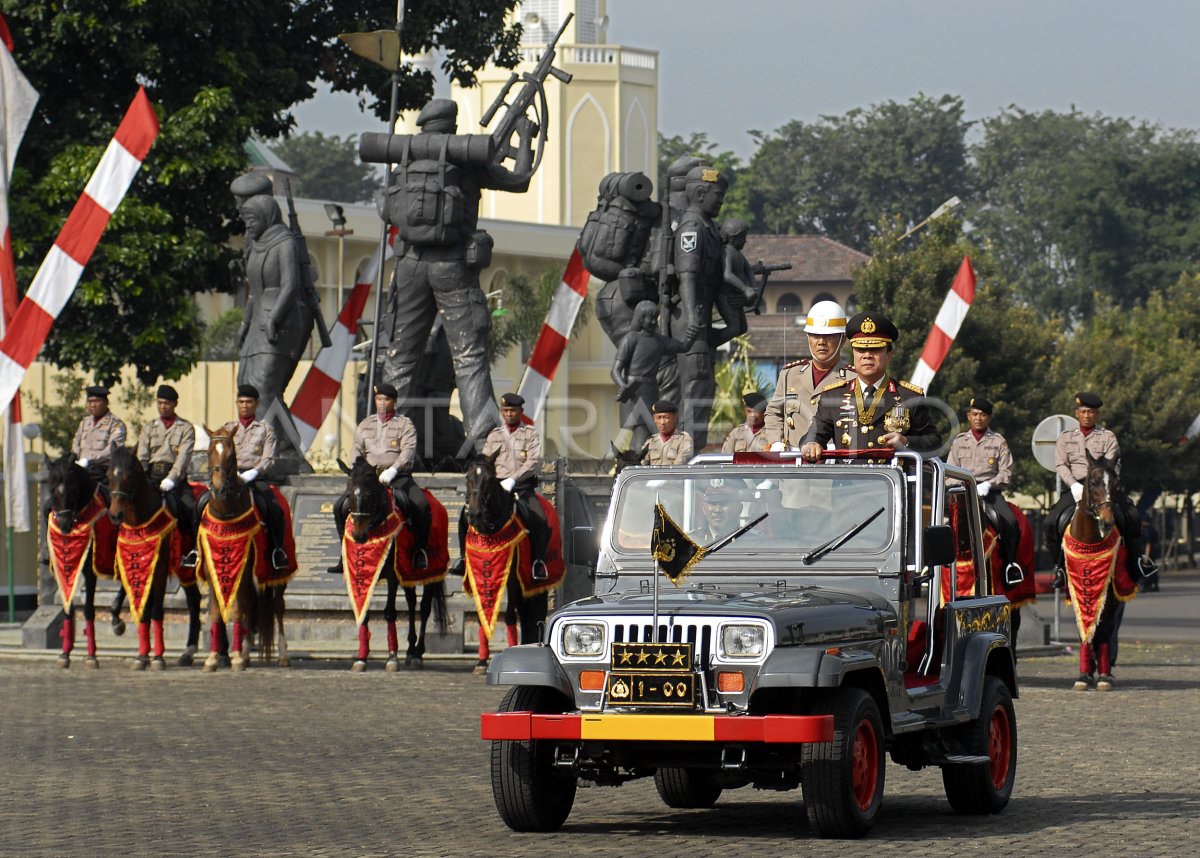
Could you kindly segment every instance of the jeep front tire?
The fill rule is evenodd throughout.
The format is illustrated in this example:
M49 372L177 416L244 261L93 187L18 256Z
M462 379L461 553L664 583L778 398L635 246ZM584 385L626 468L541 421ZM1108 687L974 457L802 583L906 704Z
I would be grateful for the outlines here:
M867 692L857 688L838 688L824 695L815 702L809 714L832 715L834 719L834 741L826 743L809 743L803 747L801 774L804 803L810 827L820 836L826 838L860 838L868 832L879 815L885 779L882 719L876 702Z

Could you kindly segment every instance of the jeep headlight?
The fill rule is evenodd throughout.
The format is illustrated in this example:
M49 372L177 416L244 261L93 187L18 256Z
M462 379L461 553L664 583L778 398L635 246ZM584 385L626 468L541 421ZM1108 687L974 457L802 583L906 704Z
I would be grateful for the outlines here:
M565 655L577 657L599 657L603 655L605 642L605 627L598 623L566 623L563 628L561 639L562 649Z
M721 627L721 641L722 655L727 658L738 659L760 658L764 655L765 641L765 631L763 626L759 625L728 624Z

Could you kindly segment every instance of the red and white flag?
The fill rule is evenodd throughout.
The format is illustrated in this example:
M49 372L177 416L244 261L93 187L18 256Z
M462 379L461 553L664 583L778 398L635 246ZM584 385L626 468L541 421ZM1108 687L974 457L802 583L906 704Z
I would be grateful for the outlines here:
M8 204L8 189L17 151L38 99L38 94L18 68L11 54L13 42L4 18L0 15L0 148L0 222L0 340L4 335L18 307L18 294L12 248ZM4 443L3 470L4 474L5 522L16 532L28 532L31 526L26 471L23 450L20 398L18 393L0 407L3 411Z
M585 267L578 249L574 249L548 311L547 316L531 354L528 364L517 391L525 400L525 422L535 423L542 414L551 384L566 347L580 308L586 298L590 276Z
M378 246L373 255L356 274L354 286L339 313L336 323L330 332L331 346L320 351L297 392L290 410L302 443L301 452L307 452L337 397L356 336L359 322L380 266L380 251ZM383 258L384 263L393 256L397 232L396 227L389 227Z
M968 257L964 257L951 287L935 320L910 381L915 385L927 390L935 375L940 368L969 310L975 294L976 278Z
M86 265L113 213L123 198L155 139L159 129L158 119L144 90L140 87L119 127L34 278L27 293L18 307L7 332L0 342L0 402L7 402L16 394L27 370L38 354L56 318L72 295Z

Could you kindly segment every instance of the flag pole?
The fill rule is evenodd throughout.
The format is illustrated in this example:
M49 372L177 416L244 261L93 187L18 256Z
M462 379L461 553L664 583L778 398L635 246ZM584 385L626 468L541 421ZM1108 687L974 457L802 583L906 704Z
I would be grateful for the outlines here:
M658 640L659 600L659 578L661 573L658 556L655 553L654 558L653 579L652 590L653 594L652 603L652 617L653 621L652 634L652 642L657 644ZM661 498L656 495L656 509L661 508Z

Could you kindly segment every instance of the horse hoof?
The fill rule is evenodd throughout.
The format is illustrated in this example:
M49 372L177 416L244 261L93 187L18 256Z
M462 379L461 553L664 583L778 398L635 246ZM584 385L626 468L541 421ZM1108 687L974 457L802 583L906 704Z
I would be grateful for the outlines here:
M277 666L280 668L290 668L290 658L286 657L280 657L277 662Z
M360 673L367 671L367 662L363 659L356 659L351 666L351 672Z
M1085 674L1080 674L1079 678L1074 683L1072 687L1074 691L1087 691L1092 682L1092 676Z
M150 661L149 656L138 656L133 659L130 666L131 670L138 671L143 671L148 668Z
M70 657L68 653L61 653L56 660L56 666L65 669L70 667Z
M193 665L196 653L197 653L197 647L193 646L187 646L177 660L177 666L184 667L189 667Z
M1113 690L1115 684L1112 675L1101 675L1098 679L1096 686L1097 692L1107 692Z
M91 669L96 669L99 667L99 663L97 657L93 656L87 656L84 661L84 667Z
M206 659L203 664L203 672L211 673L217 671L220 659L216 653L211 653Z
M423 670L423 658L419 656L406 657L406 668L413 670Z
M166 671L166 664L165 659L161 656L154 656L150 662L150 668L156 671Z
M218 667L225 668L232 668L232 659L226 654L222 654L218 656L217 663Z
M248 659L236 657L231 659L230 667L235 672L241 672L246 670L248 665Z
M123 636L126 630L126 622L118 618L114 618L112 622L112 631L117 636Z
M488 668L488 662L485 660L480 660L473 669L473 675L486 675Z
M398 658L396 652L390 652L385 663L385 671L391 673L395 673L399 671L400 667ZM406 667L407 665L407 658L406 660Z

